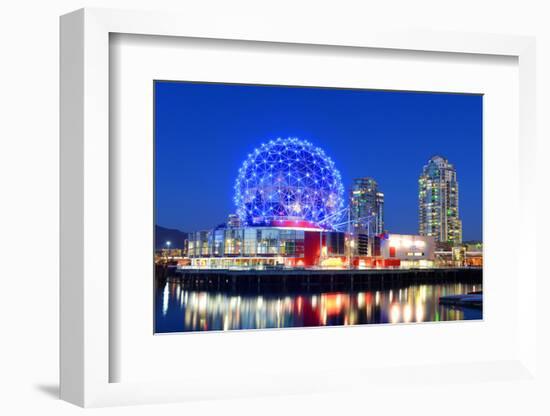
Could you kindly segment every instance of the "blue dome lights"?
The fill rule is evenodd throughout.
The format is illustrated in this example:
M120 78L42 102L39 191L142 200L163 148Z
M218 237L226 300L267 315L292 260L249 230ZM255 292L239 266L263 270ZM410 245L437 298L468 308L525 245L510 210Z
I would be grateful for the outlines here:
M334 163L320 148L313 146L310 142L293 138L284 139L278 138L262 145L249 154L239 171L235 186L235 195L234 199L239 217L248 225L277 225L277 222L298 221L305 221L313 225L330 229L339 219L338 213L342 210L344 190L339 172L335 167Z

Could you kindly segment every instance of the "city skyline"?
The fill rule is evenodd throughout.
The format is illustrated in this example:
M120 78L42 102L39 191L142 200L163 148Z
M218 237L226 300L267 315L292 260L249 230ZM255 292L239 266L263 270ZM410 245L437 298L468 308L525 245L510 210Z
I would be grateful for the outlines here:
M426 162L435 154L441 154L456 166L461 184L461 215L464 225L463 240L482 240L481 207L481 139L482 97L477 95L447 94L261 86L157 82L155 90L156 108L155 132L156 136L156 224L185 231L208 229L224 222L229 214L235 213L232 194L242 156L264 142L284 136L300 137L326 150L341 173L346 196L351 192L353 179L364 177L374 178L385 197L384 228L394 232L413 234L418 232L418 178ZM288 100L288 106L273 108ZM287 127L279 130L279 124Z

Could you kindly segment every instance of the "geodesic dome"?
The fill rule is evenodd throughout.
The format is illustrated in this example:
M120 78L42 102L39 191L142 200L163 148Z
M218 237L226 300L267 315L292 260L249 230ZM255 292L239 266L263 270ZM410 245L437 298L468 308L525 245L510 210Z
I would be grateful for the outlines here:
M318 147L313 146L310 142L293 138L284 139L280 138L263 144L250 153L240 169L236 180L234 201L237 208L237 213L243 222L250 225L270 224L278 220L303 220L329 229L338 219L336 214L342 209L344 190L339 172L335 167L334 162Z

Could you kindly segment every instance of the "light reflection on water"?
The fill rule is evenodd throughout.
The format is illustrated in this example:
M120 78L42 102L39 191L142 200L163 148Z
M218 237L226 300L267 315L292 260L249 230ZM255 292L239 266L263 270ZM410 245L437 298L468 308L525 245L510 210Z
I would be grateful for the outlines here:
M184 290L179 282L168 282L163 286L158 288L156 296L156 333L195 331L273 328L346 325L388 323L404 323L482 319L482 311L478 309L461 308L460 309L439 305L440 296L466 293L482 289L481 285L457 283L443 284L412 285L408 287L376 291L344 292L329 292L314 294L282 294L260 295L206 292Z

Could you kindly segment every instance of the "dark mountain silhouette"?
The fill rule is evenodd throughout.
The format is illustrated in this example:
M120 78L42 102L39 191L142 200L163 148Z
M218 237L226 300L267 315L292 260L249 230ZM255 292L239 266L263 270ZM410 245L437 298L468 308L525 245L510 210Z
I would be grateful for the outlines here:
M185 245L185 241L188 237L188 233L175 229L171 229L156 225L155 228L155 249L159 249L166 248L166 242L171 241L170 248L183 249Z

